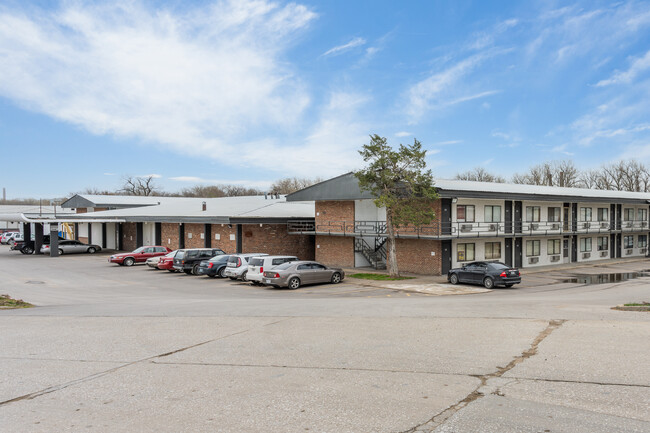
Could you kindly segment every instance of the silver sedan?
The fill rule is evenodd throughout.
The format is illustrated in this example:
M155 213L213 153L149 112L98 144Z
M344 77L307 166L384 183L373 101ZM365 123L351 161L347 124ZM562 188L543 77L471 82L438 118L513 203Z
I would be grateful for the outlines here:
M96 252L101 251L101 247L97 245L91 244L85 244L79 241L75 240L59 240L58 245L59 255L65 254L84 253L88 253L93 254ZM50 245L43 245L40 250L41 253L46 254L50 254Z
M344 271L339 268L331 268L317 262L307 261L294 261L279 265L268 271L265 271L262 283L276 287L287 287L293 290L297 289L302 285L308 284L329 283L338 284L344 277Z

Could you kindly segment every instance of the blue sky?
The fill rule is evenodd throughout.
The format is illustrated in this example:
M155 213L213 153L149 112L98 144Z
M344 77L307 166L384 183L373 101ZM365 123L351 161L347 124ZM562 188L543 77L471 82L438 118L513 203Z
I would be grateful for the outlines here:
M619 158L634 158L650 163L650 2L457 1L304 1L293 3L274 1L61 2L8 0L0 6L0 148L13 162L2 164L0 183L11 197L57 197L89 187L116 189L125 175L156 175L162 187L172 191L199 183L240 183L263 188L282 176L331 177L361 166L357 151L372 132L387 137L391 143L410 143L416 136L428 151L428 162L436 177L445 178L478 165L506 177L540 161L570 158L581 168L592 168Z

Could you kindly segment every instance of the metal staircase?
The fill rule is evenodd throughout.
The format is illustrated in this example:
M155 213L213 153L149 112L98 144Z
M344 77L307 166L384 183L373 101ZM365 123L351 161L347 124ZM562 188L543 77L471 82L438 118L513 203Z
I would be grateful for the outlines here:
M374 269L386 269L386 250L385 245L386 241L386 237L375 237L375 244L374 248L370 245L362 238L355 238L355 252L361 253Z

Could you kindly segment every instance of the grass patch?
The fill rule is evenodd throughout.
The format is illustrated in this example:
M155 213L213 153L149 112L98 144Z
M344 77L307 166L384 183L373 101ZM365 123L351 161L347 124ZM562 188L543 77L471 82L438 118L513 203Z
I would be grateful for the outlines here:
M354 278L370 280L385 281L389 281L404 280L413 279L416 277L399 277L395 278L388 275L383 274L365 273L357 273L355 274L349 275L350 278Z
M29 308L34 306L22 300L18 300L11 298L9 295L5 294L0 296L0 309L6 309Z
M633 306L631 307L650 307L650 303L646 302L641 302L643 303L627 303L623 305L627 307Z

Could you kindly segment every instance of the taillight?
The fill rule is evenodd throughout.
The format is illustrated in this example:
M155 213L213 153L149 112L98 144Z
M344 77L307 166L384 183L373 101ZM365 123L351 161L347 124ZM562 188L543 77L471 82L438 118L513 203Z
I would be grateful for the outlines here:
M263 273L263 267L260 267L260 273Z
M507 277L507 275L506 271L503 271L500 275L500 277Z
M238 258L237 261L237 267L240 267L242 264L241 258Z
M208 267L210 270L213 266L213 263L209 263Z

